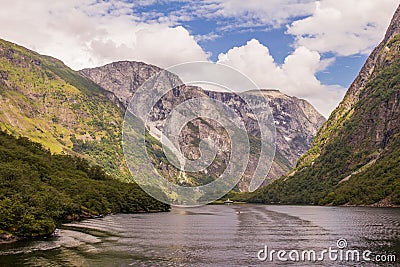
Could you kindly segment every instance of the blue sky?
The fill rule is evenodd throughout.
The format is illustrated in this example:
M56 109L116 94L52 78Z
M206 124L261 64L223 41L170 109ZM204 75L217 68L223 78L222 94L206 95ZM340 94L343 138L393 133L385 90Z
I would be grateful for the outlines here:
M398 5L398 0L228 0L190 0L186 1L172 0L146 0L126 1L76 0L64 1L42 0L32 1L16 0L11 3L3 3L0 13L0 37L17 43L39 52L59 58L74 69L98 66L119 60L136 60L166 68L172 65L189 61L209 61L221 63L234 67L248 76L260 87L278 89L287 94L306 99L314 105L323 115L328 116L342 98L347 88L356 76L371 51L382 39L391 17Z
M192 35L197 36L199 45L206 51L210 53L210 60L217 62L219 53L225 53L234 46L243 46L248 41L254 38L269 49L270 53L277 64L283 64L286 57L294 51L295 36L287 33L287 26L294 22L307 18L307 15L300 16L288 17L286 21L279 25L271 25L252 19L248 20L254 25L234 27L229 29L224 29L228 26L237 24L237 17L225 18L221 21L219 18L195 17L189 20L179 19L174 24L184 26ZM316 73L318 80L325 84L335 84L345 88L349 86L356 76L369 55L364 50L363 53L357 52L353 54L344 56L336 55L333 53L327 53L321 54L322 58L333 58L336 60L324 70ZM187 13L188 4L184 1L149 1L151 2L145 3L136 10L137 13L158 14L150 18L156 20L161 16L168 17L171 13L175 14L183 10ZM305 3L315 1L299 1ZM388 2L389 6L392 3ZM189 12L192 14L196 12Z

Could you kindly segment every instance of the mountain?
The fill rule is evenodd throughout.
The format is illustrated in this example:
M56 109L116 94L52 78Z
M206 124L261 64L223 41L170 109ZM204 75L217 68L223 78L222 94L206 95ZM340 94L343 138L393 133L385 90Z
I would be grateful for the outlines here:
M250 198L251 201L264 202L296 203L309 204L358 205L364 204L389 205L400 203L400 74L400 6L396 11L383 40L373 51L362 68L358 76L348 90L343 100L317 134L310 149L298 162L296 167L289 176L282 178L267 188L261 189Z
M131 176L125 164L121 144L123 114L119 108L106 97L104 89L66 66L59 60L39 54L7 41L0 40L0 241L9 239L14 236L23 237L33 237L51 234L58 225L64 221L117 212L165 211L170 207L150 197L136 183L126 183L118 180L131 181Z
M104 95L105 91L99 86L66 66L59 60L39 54L7 41L0 40L0 129L16 136L23 136L40 143L54 153L62 153L74 155L81 155L95 163L100 165L110 174L122 180L130 180L130 174L125 166L121 144L121 132L123 117L122 111Z
M0 129L14 136L23 136L41 144L52 153L65 154L84 157L93 164L98 164L111 176L120 180L131 181L131 175L124 160L121 142L123 116L128 100L139 86L148 78L162 70L158 67L136 62L118 62L100 68L75 72L56 59L40 54L4 40L0 40ZM296 160L309 146L314 135L324 119L311 105L304 101L272 90L262 90L263 97L273 100L272 110L276 118L278 147L270 178L274 179L291 169ZM205 184L216 178L226 167L225 162L229 156L227 137L222 133L219 147L221 151L213 165L202 173L183 173L170 165L162 152L158 138L151 138L148 148L151 159L159 168L160 172L179 184ZM247 116L248 111L238 95L212 92L195 87L183 86L163 99L153 113L152 120L156 129L165 119L166 112L179 103L174 97L174 93L180 95L180 100L201 96L225 99L227 104L237 109L246 121L246 125L253 133L250 142L259 142L259 129L253 127L254 121L251 116ZM184 139L187 145L183 151L187 154L198 155L198 149L192 146L198 141L198 134L193 131L193 127L200 129L199 134L209 136L221 127L210 120L193 121L192 130L184 130ZM248 187L248 180L257 162L257 152L255 148L245 177L237 189L245 191ZM264 104L264 99L250 91L253 100ZM137 158L137 171L139 176L142 158ZM99 75L104 75L103 82L96 81ZM172 79L180 79L171 75ZM97 84L86 77L95 80Z
M299 157L309 148L313 138L325 120L307 101L288 96L276 90L262 90L260 94L255 91L247 92L245 96L261 105L269 105L274 117L277 136L277 147L276 154L267 183L281 176L291 169ZM216 142L218 150L217 159L208 169L199 174L187 173L182 176L181 172L162 161L155 161L160 167L162 173L179 184L204 184L219 176L226 167L224 163L228 160L230 147L229 139L221 126L211 120L203 119L193 121L190 129L184 128L182 132L183 152L186 156L195 158L199 156L198 149L193 145L201 138L209 137L220 138L220 142ZM123 61L109 64L96 68L82 70L81 74L95 82L107 91L106 95L124 111L135 92L146 80L162 70L160 68L140 62L133 62ZM155 138L159 138L157 133L162 129L166 116L176 106L186 100L201 97L207 97L221 101L234 109L244 122L252 136L250 141L259 140L260 130L255 127L255 122L252 116L248 116L249 111L240 95L228 92L223 93L204 90L200 87L188 86L183 85L171 91L161 98L152 111L150 121L150 132ZM257 165L258 157L253 153L250 157L249 164L244 177L238 186L241 191L246 191L249 187L249 178ZM172 75L168 79L179 80L177 76ZM170 84L167 78L163 83ZM152 151L156 154L160 152Z

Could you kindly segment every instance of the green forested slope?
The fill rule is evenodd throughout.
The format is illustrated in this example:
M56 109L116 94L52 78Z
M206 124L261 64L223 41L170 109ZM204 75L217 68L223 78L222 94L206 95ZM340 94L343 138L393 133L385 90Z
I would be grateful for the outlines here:
M169 206L161 203L148 196L135 183L126 183L118 181L133 181L124 161L121 140L122 133L123 113L106 96L102 88L66 66L59 60L39 54L4 40L0 41L0 231L20 236L35 236L49 234L64 220L70 220L114 212L136 212L156 210L168 210Z
M55 153L77 154L83 156L92 161L101 165L106 172L121 180L128 180L130 176L124 163L121 145L121 133L123 114L104 94L103 89L97 85L66 66L60 61L50 57L40 55L34 52L4 40L0 40L0 129L16 136L22 135L40 143Z
M26 138L16 138L0 131L0 233L5 232L20 236L38 236L52 233L57 225L63 221L82 218L95 215L119 212L167 211L169 206L159 202L148 196L135 184L129 184L118 181L110 177L97 165L91 165L84 159L77 157L65 155L53 155L39 144L30 141Z

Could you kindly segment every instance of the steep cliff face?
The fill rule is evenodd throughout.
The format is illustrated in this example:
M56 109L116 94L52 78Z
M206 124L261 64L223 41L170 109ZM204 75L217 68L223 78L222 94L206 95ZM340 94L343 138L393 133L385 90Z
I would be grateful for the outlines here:
M315 138L314 144L311 148L299 161L297 165L300 167L309 165L320 155L322 146L328 142L329 138L335 135L335 131L341 127L351 116L355 106L360 100L360 95L364 90L368 82L374 79L379 72L390 65L398 59L399 52L397 42L400 38L398 35L400 32L399 23L400 25L400 10L397 9L383 40L372 52L365 63L360 72L349 88L344 98L336 109L332 113L327 121L321 128L318 135Z
M268 183L284 174L292 168L297 160L309 147L318 129L326 119L321 115L306 101L285 95L276 90L262 90L261 95L256 91L246 93L248 98L260 105L269 105L275 119L277 147L276 156L271 169ZM199 152L195 145L199 138L209 137L215 139L218 148L217 159L205 172L195 176L191 174L185 174L183 179L181 173L175 169L167 166L162 161L160 164L163 174L178 183L202 184L216 178L226 167L224 163L229 159L230 144L228 136L223 133L223 128L217 123L206 119L204 120L194 120L189 126L184 128L182 132L182 143L184 155L194 159L199 156ZM124 110L138 87L152 75L161 70L156 67L136 62L117 62L102 67L82 70L81 73L108 91L107 95ZM151 128L160 130L167 115L176 106L186 100L199 97L208 97L222 102L233 108L243 120L249 133L255 141L260 134L252 115L247 115L250 111L241 97L237 94L226 92L216 92L203 90L202 88L190 86L181 86L164 95L153 109L150 120ZM245 192L248 188L249 178L257 165L257 156L253 153L250 157L250 161L243 180L239 184L239 189ZM155 131L149 130L157 138Z
M293 166L299 158L301 156L309 149L310 145L318 130L325 121L325 118L321 115L316 110L311 104L304 100L288 96L276 90L263 90L259 91L251 91L245 94L256 96L260 94L267 100L274 118L277 135L277 151L281 154L290 162L290 166Z
M343 100L318 133L311 148L299 161L295 170L287 177L278 181L270 187L259 191L252 197L254 201L270 202L297 203L342 204L387 204L400 202L399 174L400 156L400 50L400 6L395 13L384 39L372 52L362 69L359 75L352 84Z

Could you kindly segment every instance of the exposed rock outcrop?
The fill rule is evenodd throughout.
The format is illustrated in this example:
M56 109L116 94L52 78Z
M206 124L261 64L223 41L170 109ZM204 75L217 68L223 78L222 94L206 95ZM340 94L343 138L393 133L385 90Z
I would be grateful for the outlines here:
M277 145L276 156L268 177L269 181L277 178L284 174L293 167L298 158L308 149L316 133L325 120L309 103L304 100L288 96L276 90L261 90L261 99L258 91L251 91L246 93L248 97L262 105L269 105L275 119ZM108 91L107 96L121 108L125 110L132 96L140 85L149 78L161 70L157 67L139 62L130 62L124 61L112 63L98 68L81 70L81 73ZM260 134L252 117L247 115L249 111L240 95L228 92L216 92L204 90L199 87L187 86L183 85L170 91L154 106L151 116L151 124L156 128L160 129L168 113L177 105L188 99L206 97L221 101L234 109L245 122L248 131L255 136ZM189 145L194 143L199 138L209 137L219 139L217 143L220 159L216 161L205 171L204 176L217 177L226 167L224 163L229 159L229 141L227 135L215 133L223 131L220 125L209 120L193 121L192 130L183 129L182 138L183 153L192 158L199 156L198 149ZM252 155L244 178L238 188L243 191L248 190L248 179L258 162L256 156ZM186 183L188 179L174 178L170 176L182 177L178 171L172 171L171 167L160 165L163 173L179 183ZM189 183L199 183L193 180L203 180L199 177L194 177ZM173 75L168 79L180 79ZM197 131L193 134L193 126ZM166 80L165 83L171 82Z

